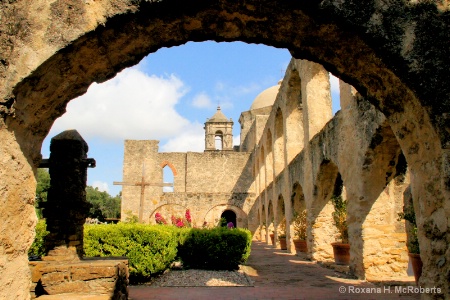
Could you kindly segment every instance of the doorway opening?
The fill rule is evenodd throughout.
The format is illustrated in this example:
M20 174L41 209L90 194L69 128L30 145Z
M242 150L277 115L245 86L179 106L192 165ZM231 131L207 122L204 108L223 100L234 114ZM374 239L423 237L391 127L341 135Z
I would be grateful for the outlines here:
M229 222L233 223L233 227L237 228L237 220L236 213L234 211L230 210L226 210L221 214L221 218L227 219L226 220L226 224L231 223Z

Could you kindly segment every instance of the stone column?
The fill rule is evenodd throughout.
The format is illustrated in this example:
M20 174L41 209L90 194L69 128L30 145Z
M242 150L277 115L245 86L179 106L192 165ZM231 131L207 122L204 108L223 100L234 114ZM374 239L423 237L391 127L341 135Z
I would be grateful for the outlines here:
M46 220L47 225L47 229L50 233L46 236L45 243L49 254L42 260L75 260L83 256L83 225L87 216L90 206L86 199L87 166L95 166L95 161L87 158L88 145L86 143L76 130L67 130L52 138L50 146L50 158L47 162L51 179L47 202L44 205L43 215Z

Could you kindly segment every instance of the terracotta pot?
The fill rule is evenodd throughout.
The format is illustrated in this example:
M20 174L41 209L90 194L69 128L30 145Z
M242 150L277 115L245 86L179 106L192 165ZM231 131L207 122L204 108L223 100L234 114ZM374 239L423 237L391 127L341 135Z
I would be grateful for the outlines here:
M307 244L306 240L294 239L293 242L295 246L295 248L297 252L302 252L307 253Z
M350 261L350 246L349 244L337 243L332 243L334 256L335 260L335 263L339 265L349 265Z
M422 268L423 264L421 259L420 254L412 253L408 253L408 254L410 258L414 275L416 284L418 287L419 280L421 276L422 272Z
M279 237L280 247L281 250L287 250L287 248L286 237Z
M271 234L269 235L273 246L274 244L275 246L274 235L274 234Z

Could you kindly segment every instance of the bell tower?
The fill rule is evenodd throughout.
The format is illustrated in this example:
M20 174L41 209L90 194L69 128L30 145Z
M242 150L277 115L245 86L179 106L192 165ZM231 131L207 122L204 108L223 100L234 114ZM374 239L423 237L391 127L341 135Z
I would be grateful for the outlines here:
M233 122L231 118L229 120L222 112L219 105L215 114L205 122L205 151L233 151L233 137L232 133L233 127Z

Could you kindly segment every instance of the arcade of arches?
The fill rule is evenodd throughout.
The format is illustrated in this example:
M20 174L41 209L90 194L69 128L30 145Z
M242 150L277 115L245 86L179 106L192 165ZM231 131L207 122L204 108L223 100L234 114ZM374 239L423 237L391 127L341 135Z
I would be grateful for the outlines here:
M449 6L448 1L353 1L195 0L191 1L165 0L154 1L134 0L75 1L71 0L18 0L1 2L0 18L0 179L0 287L0 298L29 299L30 275L26 252L33 239L36 220L34 206L36 169L41 159L40 147L54 120L63 114L68 102L86 91L92 82L102 82L161 48L180 45L189 41L240 41L287 48L295 59L291 62L271 110L254 116L254 125L241 142L251 154L250 165L253 181L250 188L256 196L248 214L248 227L258 235L268 236L260 227L264 223L275 230L283 215L289 223L294 209L308 208L308 238L310 258L324 261L330 258L329 239L335 234L331 223L329 199L338 176L343 182L342 194L348 201L348 219L352 270L360 278L401 271L404 266L402 227L396 220L396 214L402 207L403 195L411 193L416 213L421 254L424 265L420 286L442 288L442 295L423 294L423 298L449 298L450 264L450 140L449 119L450 103ZM330 106L328 71L349 84L340 83L341 111L332 118ZM287 225L288 238L292 233Z

